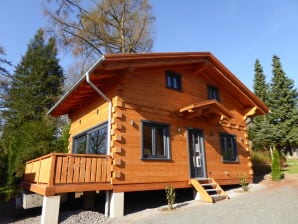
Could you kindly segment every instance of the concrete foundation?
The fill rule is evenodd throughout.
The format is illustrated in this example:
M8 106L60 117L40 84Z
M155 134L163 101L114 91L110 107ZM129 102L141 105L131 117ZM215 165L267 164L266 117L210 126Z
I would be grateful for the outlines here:
M193 196L194 200L201 200L201 197L199 193L195 190L193 190Z
M110 208L109 210L111 219L112 218L118 218L123 216L124 214L124 192L111 192L110 195Z
M44 196L43 201L42 211L41 220L41 224L54 224L58 223L59 214L60 202L60 195L58 196Z
M43 197L41 195L37 194L24 194L26 193L22 194L23 198L22 196L23 202L23 208L25 209L29 208L38 207L42 206L43 201Z

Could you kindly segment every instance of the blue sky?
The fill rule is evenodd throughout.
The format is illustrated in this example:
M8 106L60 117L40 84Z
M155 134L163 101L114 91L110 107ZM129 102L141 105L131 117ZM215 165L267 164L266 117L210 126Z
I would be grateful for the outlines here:
M154 29L155 33L154 52L210 51L233 73L246 85L251 89L253 80L255 58L260 60L269 81L271 78L271 70L272 56L276 55L280 57L283 68L289 78L294 79L296 88L298 84L298 0L292 0L179 0L150 0L156 20ZM0 25L1 29L0 44L6 51L6 58L15 64L19 63L26 50L30 39L32 39L38 28L44 26L46 22L43 16L40 1L32 0L0 0ZM61 63L66 71L68 59L61 53Z

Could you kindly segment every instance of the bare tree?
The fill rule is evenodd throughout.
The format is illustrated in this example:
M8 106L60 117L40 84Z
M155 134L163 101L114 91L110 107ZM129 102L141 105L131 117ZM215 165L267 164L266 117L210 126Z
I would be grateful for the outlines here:
M73 86L77 83L77 82L91 65L92 64L86 63L88 64L84 63L82 59L74 59L74 60L68 67L66 71L66 78L64 82L64 90L67 91Z
M51 30L56 37L64 47L70 47L74 56L79 56L91 57L100 55L104 53L123 53L146 52L151 51L153 44L153 37L152 26L155 18L152 14L152 8L148 0L91 0L87 1L79 0L43 0L45 13L51 23Z

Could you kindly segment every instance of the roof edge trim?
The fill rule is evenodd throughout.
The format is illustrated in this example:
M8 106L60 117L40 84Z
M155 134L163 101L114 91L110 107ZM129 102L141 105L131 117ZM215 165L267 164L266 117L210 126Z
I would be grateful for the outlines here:
M105 59L104 55L103 55L94 63L74 85L60 98L58 102L51 107L47 113L47 115L51 115L54 110L72 93L86 78L86 76L87 74L92 72L98 65L102 63Z

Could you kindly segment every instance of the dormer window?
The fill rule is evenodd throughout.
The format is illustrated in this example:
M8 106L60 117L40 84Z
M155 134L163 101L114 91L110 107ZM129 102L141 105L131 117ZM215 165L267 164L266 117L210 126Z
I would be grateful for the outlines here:
M218 101L220 101L219 96L219 89L217 87L213 86L208 86L208 99L210 100L214 99Z
M172 71L166 71L166 87L172 89L180 91L182 90L181 75Z

